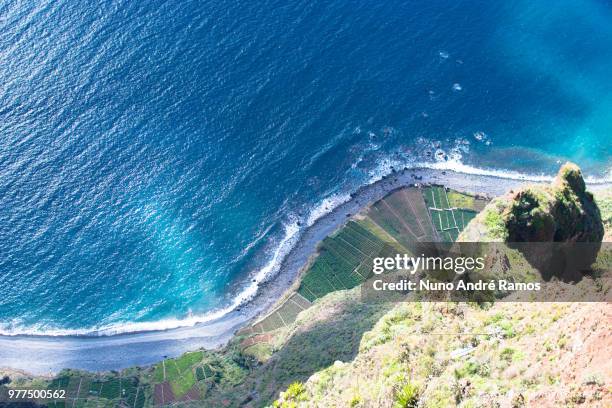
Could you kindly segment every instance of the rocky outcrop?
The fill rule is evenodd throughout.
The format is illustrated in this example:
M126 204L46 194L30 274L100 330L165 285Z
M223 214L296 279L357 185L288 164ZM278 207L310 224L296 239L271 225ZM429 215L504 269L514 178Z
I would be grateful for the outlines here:
M528 185L493 200L464 230L457 241L467 242L504 242L508 244L495 246L493 253L488 254L490 263L495 264L514 250L520 256L513 259L525 259L538 273L545 282L554 277L567 282L576 282L591 271L592 266L597 258L604 235L604 226L600 212L592 194L588 192L580 169L574 163L565 163L551 184ZM515 274L527 268L514 266L509 268L489 268L490 277L523 279Z
M604 228L599 210L591 193L587 191L581 171L574 163L566 163L561 168L555 180L549 185L530 185L493 200L465 229L459 239L464 242L489 241L522 242L600 242L604 235Z

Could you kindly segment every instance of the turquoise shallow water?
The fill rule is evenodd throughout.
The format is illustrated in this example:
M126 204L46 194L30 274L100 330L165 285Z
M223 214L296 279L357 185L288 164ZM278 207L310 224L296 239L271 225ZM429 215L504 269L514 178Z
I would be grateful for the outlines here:
M612 165L612 80L612 5L604 1L560 2L553 8L545 1L507 3L434 1L423 4L394 1L264 2L105 2L94 6L87 1L5 2L0 7L0 212L0 332L64 334L97 331L106 333L187 325L221 314L256 293L256 283L273 274L303 229L359 187L389 171L391 166L423 164L473 171L551 175L562 160L576 160L592 179L609 179Z

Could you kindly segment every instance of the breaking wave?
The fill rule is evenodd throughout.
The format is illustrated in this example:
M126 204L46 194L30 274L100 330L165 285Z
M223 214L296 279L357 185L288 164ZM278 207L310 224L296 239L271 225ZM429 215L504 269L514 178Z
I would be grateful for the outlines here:
M76 329L55 329L46 327L42 324L38 326L22 327L16 322L0 324L0 335L8 336L25 335L50 336L104 336L138 332L169 330L201 324L218 320L250 301L257 295L261 284L279 272L285 258L294 248L305 228L311 227L320 219L351 199L350 193L339 193L328 196L312 207L302 222L295 218L284 225L284 234L272 251L267 262L250 277L250 283L236 296L228 306L199 315L194 315L183 318L170 318L147 322L129 322L112 324L105 326ZM429 162L420 162L410 159L384 158L369 172L363 187L377 182L397 170L408 168L425 168L440 171L452 171L456 173L498 178L539 182L547 182L553 179L554 175L523 173L509 170L480 168L462 162L460 155L451 155L449 159ZM586 177L586 181L591 184L612 184L612 170L604 177Z

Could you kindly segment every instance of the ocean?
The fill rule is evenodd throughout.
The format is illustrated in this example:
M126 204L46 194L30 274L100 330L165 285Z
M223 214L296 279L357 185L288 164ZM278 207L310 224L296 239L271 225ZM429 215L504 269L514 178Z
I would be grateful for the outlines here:
M6 0L0 7L0 334L109 334L185 326L219 317L258 294L258 285L276 274L282 261L306 228L362 186L404 166L424 166L508 177L547 178L566 160L576 161L592 181L612 180L612 2L600 0L547 2L436 1L422 2L346 0L318 1L117 1L45 0L26 2Z

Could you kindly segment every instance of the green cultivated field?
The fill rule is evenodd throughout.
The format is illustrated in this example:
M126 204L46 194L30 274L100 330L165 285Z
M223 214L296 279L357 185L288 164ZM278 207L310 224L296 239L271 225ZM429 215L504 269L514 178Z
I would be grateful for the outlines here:
M450 190L449 192L443 186L432 186L423 188L423 195L431 216L432 222L440 239L445 242L454 242L465 227L476 215L484 206L485 200L479 199L469 195Z
M403 188L393 192L369 207L366 212L350 220L338 231L324 240L320 245L317 257L303 274L298 290L278 307L251 327L242 330L239 334L262 334L287 326L295 320L298 314L313 302L331 292L355 287L362 283L371 275L372 261L374 257L384 257L386 253L392 256L396 252L412 253L417 250L418 243L439 241L454 242L460 233L487 201L480 198L446 189L441 186L428 186L420 188L413 187ZM268 341L269 337L262 337L261 341ZM252 345L253 341L244 344Z
M66 370L50 381L43 381L48 389L65 389L67 398L63 401L43 402L49 407L116 407L137 408L167 406L189 406L190 401L214 400L217 406L223 406L228 400L215 400L215 395L222 395L219 390L233 389L244 382L250 371L274 352L274 341L285 327L290 326L300 314L326 295L336 291L354 288L371 276L373 257L393 256L397 253L417 253L421 242L443 241L452 242L484 205L485 200L436 186L419 187L413 187L396 190L352 218L336 232L322 241L312 262L301 275L298 288L264 318L238 332L240 338L224 353L201 351L187 353L177 358L167 359L147 369L134 368L102 375ZM312 339L305 337L285 347L293 357L283 359L296 365L290 370L298 372L305 363L297 351L314 344L328 344L322 348L343 349L344 343L353 344L358 338L354 328L360 323L368 323L364 321L353 322L350 330L340 325L324 329L325 338ZM321 362L314 360L307 364L328 364L326 357L319 352L314 354ZM265 390L267 382L272 380L268 377L257 380L261 389ZM328 331L338 330L338 338L328 339ZM367 310L355 302L353 313ZM275 377L284 378L284 368L279 367ZM335 296L350 292L339 292ZM350 346L345 352L350 354Z
M383 249L385 242L373 234L357 222L349 221L346 226L334 235L325 239L322 243L319 255L303 278L298 293L311 302L333 291L352 288L364 281L369 275L369 269L366 264Z
M141 384L137 373L131 374L127 371L120 373L111 373L103 375L66 370L61 372L59 376L48 382L47 389L52 390L65 390L65 399L54 401L38 401L50 407L120 407L143 408L147 399L146 395L148 388L146 384Z

